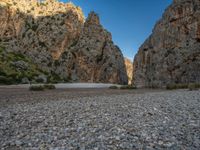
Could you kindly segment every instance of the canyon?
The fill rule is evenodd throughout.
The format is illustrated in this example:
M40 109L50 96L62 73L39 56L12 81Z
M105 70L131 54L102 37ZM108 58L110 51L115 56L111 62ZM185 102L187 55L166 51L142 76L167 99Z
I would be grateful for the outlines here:
M0 41L0 82L4 82L10 84L16 83L43 82L57 83L58 82L77 82L100 83L131 84L138 87L158 88L165 87L170 84L179 84L200 83L200 53L199 49L200 43L200 2L197 0L174 0L172 4L166 9L162 17L156 24L151 34L142 45L135 57L133 63L124 57L119 47L114 44L111 33L106 30L101 24L98 14L91 12L86 19L81 9L70 2L64 3L53 0L47 0L39 2L36 0L0 0L0 7Z

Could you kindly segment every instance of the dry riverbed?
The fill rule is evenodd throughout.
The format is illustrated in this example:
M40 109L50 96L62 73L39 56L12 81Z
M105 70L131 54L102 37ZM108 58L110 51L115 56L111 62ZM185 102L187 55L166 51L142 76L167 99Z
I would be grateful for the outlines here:
M24 88L0 88L0 149L11 149L15 150L20 149L34 150L41 149L63 150L78 149L84 150L91 149L99 150L116 149L191 149L199 150L200 146L200 91L177 90L175 91L151 90L122 90L100 89L59 89L51 91L36 92L32 92Z

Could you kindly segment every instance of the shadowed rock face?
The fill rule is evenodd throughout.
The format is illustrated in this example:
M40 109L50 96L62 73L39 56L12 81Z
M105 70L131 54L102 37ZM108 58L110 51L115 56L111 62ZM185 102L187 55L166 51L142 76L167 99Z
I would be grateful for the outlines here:
M40 3L36 0L2 0L0 3L0 27L0 44L4 46L6 51L18 52L32 59L39 68L49 74L53 74L63 80L69 80L80 82L100 82L127 83L127 79L124 62L123 61L123 56L119 48L114 45L112 41L111 34L106 31L100 24L98 16L94 13L90 14L85 22L84 16L80 8L75 6L71 3L64 4L53 0L47 0Z
M181 83L200 82L200 0L174 0L173 4L167 8L162 18L156 25L151 36L148 38L140 48L134 60L133 83L134 84L140 87L148 87L155 86L160 87L165 86L168 84L177 83Z

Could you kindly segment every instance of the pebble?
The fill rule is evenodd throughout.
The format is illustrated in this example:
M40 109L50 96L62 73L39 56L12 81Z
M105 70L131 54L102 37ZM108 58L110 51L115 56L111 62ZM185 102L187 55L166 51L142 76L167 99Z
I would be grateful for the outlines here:
M22 145L22 142L17 140L16 142L15 140L15 144L18 146Z
M177 91L173 91L151 92L140 94L114 95L105 95L82 97L78 97L74 99L60 99L59 96L50 101L43 99L48 99L47 95L41 96L41 100L36 103L31 103L25 102L17 104L17 103L0 108L0 149L11 149L15 146L18 146L22 149L51 149L49 150L80 149L84 150L91 149L97 150L100 149L126 149L130 150L135 149L169 149L173 148L178 149L189 149L198 150L200 141L200 132L199 127L200 115L200 91L185 91L179 90ZM25 98L28 102L29 97L24 97Z

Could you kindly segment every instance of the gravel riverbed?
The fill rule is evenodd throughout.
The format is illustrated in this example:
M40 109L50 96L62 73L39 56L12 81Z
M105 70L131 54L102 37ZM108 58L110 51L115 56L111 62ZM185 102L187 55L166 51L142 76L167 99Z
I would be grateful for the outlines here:
M40 93L25 91L29 95L18 92L16 97L11 92L6 95L5 89L2 93L0 89L0 100L5 102L0 104L0 149L16 150L20 149L35 150L39 149L62 150L110 150L114 149L118 150L125 149L175 149L173 150L185 149L200 150L200 91L190 91L186 90L168 91L140 92L140 90L132 92L126 92L119 90L105 94L100 94L101 90L96 93L91 94L87 91L84 93L89 93L87 96L75 96L76 94L72 97L73 92L49 92L50 94L39 92ZM5 101L10 95L12 99L12 103Z

